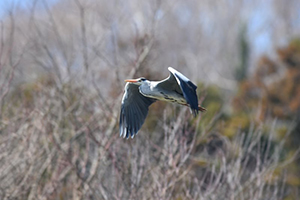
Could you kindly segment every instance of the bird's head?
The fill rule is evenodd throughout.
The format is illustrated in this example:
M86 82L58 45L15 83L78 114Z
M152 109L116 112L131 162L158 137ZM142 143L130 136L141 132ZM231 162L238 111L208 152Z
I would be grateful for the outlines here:
M140 78L136 79L126 79L125 82L132 83L137 85L141 85L148 80L143 77Z

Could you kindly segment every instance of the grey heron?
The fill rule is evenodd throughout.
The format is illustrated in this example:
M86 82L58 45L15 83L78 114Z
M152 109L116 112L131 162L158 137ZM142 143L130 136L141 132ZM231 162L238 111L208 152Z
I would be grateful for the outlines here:
M199 111L204 112L206 109L198 105L198 100L197 96L196 91L197 86L191 82L188 78L178 71L171 67L167 67L170 73L169 77L161 81L150 81L144 78L132 79L128 79L124 81L128 83L126 83L125 88L125 92L123 96L122 101L120 116L120 122L119 127L120 135L127 138L130 136L133 138L137 133L143 124L147 115L148 111L148 107L153 103L158 100L172 102L187 106L189 106L191 112L195 117Z

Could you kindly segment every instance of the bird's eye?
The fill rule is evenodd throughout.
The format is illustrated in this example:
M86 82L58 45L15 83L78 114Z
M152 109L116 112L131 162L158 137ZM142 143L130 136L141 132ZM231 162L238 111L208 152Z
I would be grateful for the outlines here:
M147 80L144 78L140 78L139 82L140 81L141 82Z

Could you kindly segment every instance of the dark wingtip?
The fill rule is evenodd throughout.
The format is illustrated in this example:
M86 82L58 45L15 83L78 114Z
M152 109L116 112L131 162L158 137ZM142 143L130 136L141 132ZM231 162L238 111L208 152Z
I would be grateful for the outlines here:
M193 109L192 112L194 117L196 117L197 116L199 111L195 109Z
M187 84L195 90L197 89L197 86L193 83L190 81L188 81Z
M202 107L199 105L198 108L195 109L191 108L190 107L191 112L195 118L199 113L199 110L201 112L205 112L208 110L206 108Z

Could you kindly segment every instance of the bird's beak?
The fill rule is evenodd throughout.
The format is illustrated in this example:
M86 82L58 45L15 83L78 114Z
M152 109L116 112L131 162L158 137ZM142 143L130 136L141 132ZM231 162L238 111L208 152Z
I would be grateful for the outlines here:
M135 83L139 81L136 79L126 79L125 82Z

